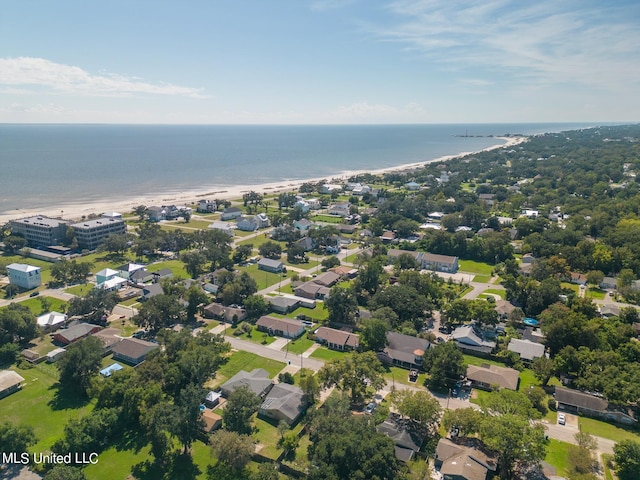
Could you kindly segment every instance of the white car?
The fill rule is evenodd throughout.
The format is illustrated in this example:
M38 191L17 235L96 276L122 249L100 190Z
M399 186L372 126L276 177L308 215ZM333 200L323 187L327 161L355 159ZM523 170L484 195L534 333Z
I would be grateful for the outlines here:
M558 424L563 425L565 425L566 421L565 414L563 413L559 413L558 416Z

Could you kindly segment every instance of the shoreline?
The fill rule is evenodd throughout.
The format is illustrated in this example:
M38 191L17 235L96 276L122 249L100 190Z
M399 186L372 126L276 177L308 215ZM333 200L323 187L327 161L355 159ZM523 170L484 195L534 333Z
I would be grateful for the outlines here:
M361 174L367 173L378 175L394 172L406 172L420 168L431 163L444 162L469 155L517 145L529 140L527 136L517 137L494 137L499 140L504 140L505 144L497 144L478 151L463 152L455 154L443 156L433 159L374 170L350 170L338 172L334 175L316 178L299 179L252 185L213 186L205 189L177 192L168 191L163 195L142 195L127 199L86 203L78 203L60 204L56 207L31 209L17 209L13 211L0 212L0 223L4 224L11 220L40 215L55 218L63 218L67 220L80 220L83 215L98 214L110 211L115 211L123 214L131 212L138 204L147 206L173 204L179 206L192 204L203 198L211 200L215 199L234 200L241 199L243 194L251 191L255 191L264 195L277 194L298 189L303 184L309 182L315 182L325 179L342 179Z

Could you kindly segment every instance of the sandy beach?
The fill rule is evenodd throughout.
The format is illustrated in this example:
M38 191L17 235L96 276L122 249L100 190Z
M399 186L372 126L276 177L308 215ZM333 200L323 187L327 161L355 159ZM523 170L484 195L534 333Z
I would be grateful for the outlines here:
M169 192L163 195L158 194L132 197L125 199L109 199L102 202L64 204L42 209L18 209L14 211L0 213L0 223L4 224L11 220L30 216L39 215L70 220L80 220L82 216L112 212L127 213L132 211L138 205L174 205L179 206L192 204L201 199L219 199L236 200L242 198L243 193L254 191L265 195L286 192L296 192L302 183L311 182L316 182L323 179L345 179L362 173L378 174L408 171L416 169L430 163L446 161L476 153L515 146L526 141L528 137L494 137L498 140L502 140L507 143L495 145L479 151L454 154L420 162L373 170L358 170L337 172L333 177L311 178L254 185L221 186L200 190L177 192Z

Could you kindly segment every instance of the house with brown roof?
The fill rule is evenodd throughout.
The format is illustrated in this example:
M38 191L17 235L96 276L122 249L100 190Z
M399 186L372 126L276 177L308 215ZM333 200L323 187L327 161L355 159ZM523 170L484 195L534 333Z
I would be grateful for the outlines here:
M126 338L113 347L112 351L114 360L119 360L129 364L135 366L141 363L145 360L147 354L159 347L158 343L149 342L144 340L133 338Z
M305 326L301 321L284 318L277 318L266 315L261 317L260 317L256 323L257 329L272 335L293 339L297 338L304 334L305 330Z
M328 270L339 275L343 279L351 279L357 277L358 270L354 268L347 266L341 265Z
M340 275L331 271L327 271L319 275L312 280L312 282L326 287L330 287L336 284L340 279Z
M222 426L222 416L216 413L209 409L205 408L202 412L202 419L204 422L204 426L203 428L206 433L210 433L216 430Z
M294 288L294 292L295 296L313 300L317 299L322 300L330 293L330 288L323 286L313 282L306 282L299 285Z
M468 365L466 375L468 380L472 382L472 386L486 390L490 390L497 385L500 389L505 388L516 391L519 385L519 372L515 369L493 365L484 364L480 366L472 365Z
M359 345L359 335L347 331L339 330L327 327L319 327L315 333L316 341L322 344L326 344L328 348L341 351L357 349Z
M247 313L244 308L238 307L225 306L219 303L212 303L204 307L203 313L206 318L212 318L224 320L229 323L234 322L234 317L239 322L245 320L247 317Z
M611 405L606 399L580 391L563 387L555 386L555 397L557 404L559 410L563 410L572 413L581 414L628 425L637 423L638 421L633 411L627 407Z
M497 458L477 446L473 446L472 442L476 439L469 441L470 445L465 445L457 443L445 438L441 438L437 445L434 457L434 465L437 471L439 471L444 480L486 480L492 477L497 469Z

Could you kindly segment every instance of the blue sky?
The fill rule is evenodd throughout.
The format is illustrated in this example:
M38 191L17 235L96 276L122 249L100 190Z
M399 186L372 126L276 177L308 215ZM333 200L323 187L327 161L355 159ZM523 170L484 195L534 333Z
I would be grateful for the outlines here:
M513 122L636 122L640 117L640 2L577 0L512 1L508 0L457 1L453 0L144 0L74 1L4 0L0 20L0 122L50 122L270 124L466 123Z

